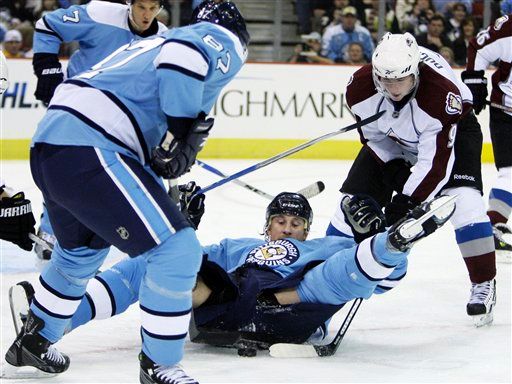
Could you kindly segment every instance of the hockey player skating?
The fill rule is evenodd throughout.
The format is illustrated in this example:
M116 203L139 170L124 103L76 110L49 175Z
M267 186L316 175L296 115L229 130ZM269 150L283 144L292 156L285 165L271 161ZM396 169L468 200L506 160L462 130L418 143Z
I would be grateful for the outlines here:
M467 54L468 59L467 68L462 74L462 78L473 94L473 107L477 116L486 106L488 93L485 71L489 65L498 61L497 68L492 77L492 87L490 113L490 127L491 139L498 176L490 191L488 209L487 213L493 226L494 237L498 260L512 262L512 231L507 222L511 218L512 208L512 71L512 15L504 15L496 20L494 24L479 33L469 44Z
M266 348L275 343L298 343L319 341L325 336L328 321L346 303L358 297L367 299L375 293L382 293L394 288L405 275L409 251L413 244L432 233L449 219L455 208L454 197L443 196L421 205L386 232L383 212L373 199L362 196L344 197L342 207L357 239L335 236L306 240L314 215L307 200L301 194L282 192L267 206L264 230L265 239L244 238L223 240L219 243L203 247L203 261L193 293L194 319L197 327L196 334L191 334L191 340L221 346L233 346L244 352L244 347ZM83 298L70 323L69 332L93 319L101 319L122 313L133 303L140 299L139 287L148 265L143 258L124 260L92 279L87 288L87 298ZM186 200L193 222L197 225L204 209L203 201L204 195L197 195L190 201L182 196L182 201ZM25 282L13 287L30 298L30 285ZM14 313L24 312L21 306L28 300L19 295L21 305ZM194 189L184 189L189 196Z
M15 366L32 365L43 371L58 373L68 369L70 360L51 345L59 340L85 293L87 284L102 264L112 244L129 255L144 258L147 262L146 274L140 289L142 324L141 381L145 383L169 383L176 372L180 372L177 364L182 357L192 303L191 292L201 260L201 249L193 229L167 194L160 177L177 178L191 167L213 124L213 120L205 118L221 90L236 74L245 62L249 37L243 18L233 3L205 1L193 13L191 25L166 32L160 36L131 42L77 77L67 80L59 86L34 136L31 149L31 169L34 180L43 193L57 240L51 259L41 274L24 328L6 354L7 362ZM195 382L184 374L176 383Z
M359 131L363 146L351 168L341 188L342 195L363 193L372 196L385 210L388 224L393 224L421 202L431 199L441 192L448 195L458 195L457 208L451 220L455 230L455 236L467 268L472 286L467 311L477 326L492 323L492 312L495 301L495 255L493 233L482 196L481 163L482 136L479 125L471 108L471 93L441 56L427 49L418 46L413 36L407 33L394 35L387 32L383 37L374 52L371 64L366 65L354 73L347 87L347 103L356 117L362 119L380 110L388 111L379 120L365 126ZM338 207L326 234L351 236L351 229L346 225L343 211Z
M162 7L163 0L128 0L126 5L112 3L105 1L92 1L85 5L77 5L64 9L59 9L47 14L37 21L34 36L34 46L33 69L38 79L35 97L47 106L54 94L56 87L65 79L58 57L60 47L63 42L78 42L80 48L70 57L67 68L67 78L72 77L87 70L120 47L132 41L149 37L165 32L167 28L155 19ZM55 238L46 209L44 205L38 235L45 240L54 244ZM50 258L51 252L36 244L34 250L39 258L46 260Z

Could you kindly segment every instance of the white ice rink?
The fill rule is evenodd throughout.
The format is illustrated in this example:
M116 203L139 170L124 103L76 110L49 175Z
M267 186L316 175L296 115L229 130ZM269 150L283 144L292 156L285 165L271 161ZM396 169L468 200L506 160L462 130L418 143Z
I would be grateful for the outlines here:
M466 269L457 249L451 223L443 228L418 244L410 254L408 275L395 290L364 302L336 355L330 358L276 359L261 351L255 358L239 358L235 350L222 349L187 343L183 363L186 372L203 383L317 383L375 382L398 383L412 382L435 383L511 383L511 264L498 264L497 283L497 302L494 325L475 329L465 311L470 285ZM92 322L65 337L56 347L71 357L71 366L67 372L59 376L41 380L5 380L1 383L138 383L139 317L138 308L131 308L127 313L108 320ZM297 190L317 180L325 181L326 191L311 200L315 215L311 235L316 238L324 233L338 198L338 190L351 162L326 161L282 160L241 179L267 192L275 194L283 190ZM267 200L249 191L231 183L207 193L206 210L198 235L203 244L216 242L225 237L257 237L262 228ZM33 281L38 277L35 256L1 241L1 356L15 337L8 306L7 293L9 286L21 280ZM28 162L5 161L1 166L1 176L27 193L37 214L41 212L41 197L30 176ZM252 161L205 160L228 175L256 162ZM195 179L204 186L218 180L215 176L196 166L183 180ZM496 172L492 165L485 165L483 174L487 192ZM112 252L108 266L123 256ZM331 324L331 334L335 331L341 318L337 317Z

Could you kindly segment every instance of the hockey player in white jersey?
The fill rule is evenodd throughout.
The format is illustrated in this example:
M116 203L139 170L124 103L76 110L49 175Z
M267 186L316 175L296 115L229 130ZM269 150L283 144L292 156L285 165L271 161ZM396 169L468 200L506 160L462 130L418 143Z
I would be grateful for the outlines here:
M356 117L362 119L380 110L388 110L378 121L362 127L359 131L363 146L340 190L342 195L363 193L372 196L385 208L388 225L391 225L420 203L441 193L458 196L457 208L451 220L455 230L455 236L467 268L472 286L467 312L478 326L492 322L492 312L495 301L495 255L492 229L482 197L481 162L482 135L477 121L471 109L471 92L457 77L446 61L439 55L418 45L412 34L387 34L381 40L372 57L372 63L364 66L354 73L347 87L347 103ZM350 236L351 232L345 221L343 213L339 206L326 233Z
M79 43L79 49L69 59L67 70L67 78L72 77L88 69L106 57L121 46L135 40L154 36L168 30L165 26L157 21L156 17L162 6L163 0L128 0L126 5L112 3L105 1L92 1L85 5L75 5L65 9L59 9L47 14L37 21L34 36L34 46L33 69L38 79L35 95L36 99L41 100L46 106L50 101L57 86L65 79L58 56L61 43L75 41ZM55 237L49 221L47 210L44 206L38 235L50 243L55 243ZM35 251L39 258L47 260L52 254L36 243Z
M490 191L489 199L488 214L492 223L498 260L502 260L508 262L512 261L512 231L507 222L511 218L512 208L512 67L512 14L501 17L470 41L467 54L468 60L466 69L462 74L462 78L473 94L473 106L476 114L486 107L488 91L485 70L489 65L498 61L497 68L492 76L492 91L490 101L490 130L495 162L498 173L498 177Z
M35 182L42 192L57 239L51 259L41 274L25 327L6 354L7 362L15 366L30 365L47 372L60 373L68 368L70 360L51 345L59 340L85 292L88 280L94 276L112 245L133 257L143 257L149 263L140 291L142 349L140 378L142 383L194 383L188 376L176 380L177 364L181 359L191 311L191 292L201 260L201 249L193 229L167 194L160 176L175 178L190 170L213 125L213 119L205 119L222 88L238 73L246 59L249 37L244 20L233 2L202 2L193 14L191 25L169 31L158 37L134 41L120 48L89 70L59 86L33 138L31 149L31 170Z

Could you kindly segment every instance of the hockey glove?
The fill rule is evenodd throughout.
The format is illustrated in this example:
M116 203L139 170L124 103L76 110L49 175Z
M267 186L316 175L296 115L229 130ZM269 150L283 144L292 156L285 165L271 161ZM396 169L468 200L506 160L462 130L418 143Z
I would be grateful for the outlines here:
M52 97L53 97L55 90L59 84L63 82L64 78L61 65L56 54L44 53L35 53L33 59L33 66L35 74L38 79L35 94L36 99L42 101L45 106L48 106Z
M466 70L461 73L461 77L463 81L469 88L473 96L473 108L477 116L486 106L485 102L488 95L487 85L487 81L484 70L474 71Z
M177 178L189 171L196 159L197 154L202 148L215 121L211 118L206 119L196 119L186 136L182 138L176 138L168 131L165 141L158 147L154 148L152 152L151 167L156 173L166 179L172 179Z
M383 169L383 181L387 186L391 188L395 191L399 193L403 190L403 187L408 179L411 173L410 169L412 164L403 159L394 159L384 164Z
M386 220L388 225L392 225L404 217L411 212L414 208L420 204L413 198L409 196L399 193L394 196L391 202L386 205L385 210L385 214Z
M20 192L11 197L5 197L0 200L0 238L13 243L17 245L21 248L27 251L31 251L32 247L33 241L29 239L29 233L35 233L35 220L32 212L30 200L26 199L23 192Z
M204 213L205 207L204 203L205 195L201 193L197 195L195 193L201 189L193 180L185 185L178 185L180 206L181 211L189 220L194 226L196 230L199 225L201 219Z
M378 203L371 197L364 195L355 195L351 197L347 195L341 200L341 208L345 216L345 220L351 228L354 235L354 240L358 243L386 229L386 219Z

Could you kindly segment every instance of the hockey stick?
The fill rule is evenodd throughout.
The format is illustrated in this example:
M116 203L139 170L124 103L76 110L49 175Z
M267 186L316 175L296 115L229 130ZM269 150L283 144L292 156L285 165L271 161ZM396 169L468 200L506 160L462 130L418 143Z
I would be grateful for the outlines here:
M308 199L312 198L322 192L325 188L325 185L322 181L318 181L308 186L301 189L297 193L301 194ZM243 187L264 197L267 199L272 200L274 196L263 191L257 188L238 179L233 180L234 183ZM216 168L200 160L196 160L197 164L204 169L213 173L223 178L229 177L228 176Z
M485 103L486 104L492 107L503 110L503 111L512 113L512 107L510 107L496 103L486 100Z
M288 343L278 343L274 344L269 347L270 356L275 357L283 357L287 358L296 357L317 357L315 356L324 357L333 356L338 349L347 331L363 300L361 297L354 300L354 301L340 328L337 332L333 340L329 344L323 345L294 344Z
M204 193L220 186L228 182L239 178L244 175L271 164L283 158L309 147L319 142L342 133L361 127L374 121L381 117L386 111L383 110L365 119L330 133L325 134L300 145L281 153L261 162L240 171L199 190L196 194Z
M40 245L46 250L51 251L49 252L53 251L53 245L40 237L33 233L29 233L29 235L28 235L31 240Z

